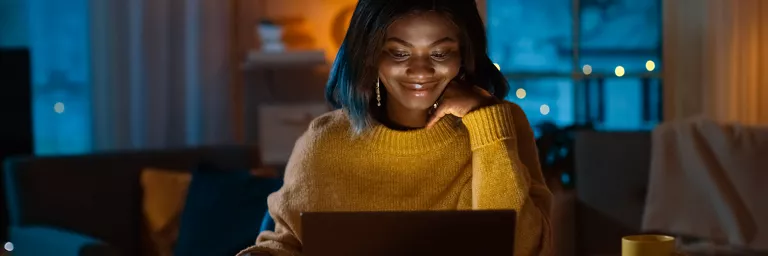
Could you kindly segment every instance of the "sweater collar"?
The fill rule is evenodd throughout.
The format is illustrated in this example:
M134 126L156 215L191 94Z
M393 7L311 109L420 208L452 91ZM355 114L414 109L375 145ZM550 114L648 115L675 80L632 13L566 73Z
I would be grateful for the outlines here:
M374 124L373 126L362 134L363 139L368 141L367 145L378 151L396 155L403 155L419 153L437 149L443 147L460 138L466 133L466 129L461 124L461 119L449 115L444 117L440 120L431 128L417 129L405 131L395 130L379 123Z

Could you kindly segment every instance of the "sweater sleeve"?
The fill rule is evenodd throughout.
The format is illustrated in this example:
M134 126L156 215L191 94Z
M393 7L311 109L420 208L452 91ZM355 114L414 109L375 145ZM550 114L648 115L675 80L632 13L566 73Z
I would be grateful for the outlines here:
M299 238L301 233L300 220L300 216L302 209L306 207L308 190L310 186L306 186L307 176L307 169L310 165L312 157L306 152L312 148L307 143L312 140L308 131L297 141L287 165L283 185L279 190L269 196L267 200L269 212L275 223L275 231L263 231L256 240L255 245L249 247L237 254L237 256L255 256L259 255L282 256L296 256L301 255L302 247Z
M474 209L514 209L517 213L517 226L515 234L515 255L553 255L551 227L549 219L552 195L547 187L542 174L532 129L523 111L518 105L508 102L498 104L473 111L464 116L462 120L469 132L472 155L472 200Z

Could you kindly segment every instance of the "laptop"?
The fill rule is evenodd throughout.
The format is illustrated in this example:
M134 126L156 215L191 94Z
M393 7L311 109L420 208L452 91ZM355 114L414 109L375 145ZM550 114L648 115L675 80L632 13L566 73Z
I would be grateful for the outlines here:
M453 255L482 255L486 256L501 255L514 255L514 244L516 213L511 210L484 210L482 211L422 211L400 212L306 212L301 214L303 254L307 256L324 256L328 255L347 256L365 255L370 256Z

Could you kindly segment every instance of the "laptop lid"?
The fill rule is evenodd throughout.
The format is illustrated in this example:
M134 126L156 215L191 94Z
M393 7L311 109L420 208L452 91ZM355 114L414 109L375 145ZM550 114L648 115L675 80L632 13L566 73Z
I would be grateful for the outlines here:
M308 256L337 255L367 255L371 256L398 255L513 255L516 214L510 210L495 210L493 211L420 211L398 212L308 212L302 213L302 241L303 253Z

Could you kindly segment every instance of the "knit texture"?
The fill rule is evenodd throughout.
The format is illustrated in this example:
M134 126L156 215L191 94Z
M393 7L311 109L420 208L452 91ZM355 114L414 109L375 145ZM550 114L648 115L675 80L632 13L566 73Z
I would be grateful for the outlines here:
M302 255L300 213L307 211L377 211L412 210L515 209L518 213L514 255L549 255L553 254L549 215L552 196L545 184L538 160L532 129L520 106L506 102L476 110L459 119L452 116L444 117L432 128L407 131L397 131L378 124L358 135L353 135L348 118L342 110L328 113L314 120L304 135L297 141L286 169L283 188L268 197L269 210L276 223L275 231L264 231L257 239L255 245L244 250L238 256L251 252L266 252L274 256Z

